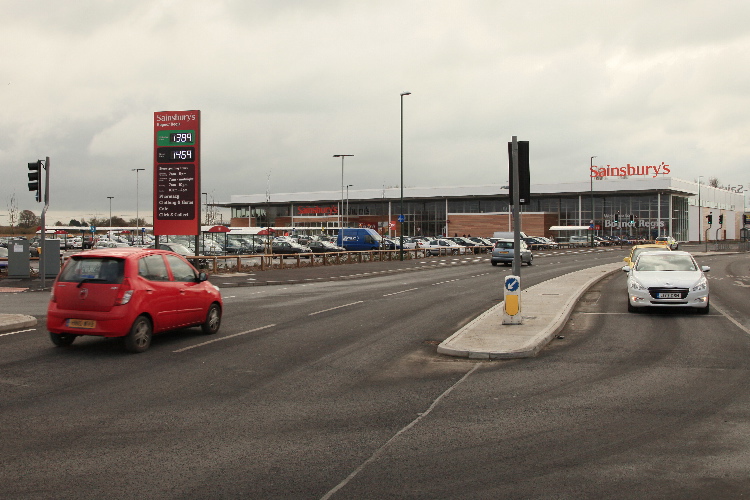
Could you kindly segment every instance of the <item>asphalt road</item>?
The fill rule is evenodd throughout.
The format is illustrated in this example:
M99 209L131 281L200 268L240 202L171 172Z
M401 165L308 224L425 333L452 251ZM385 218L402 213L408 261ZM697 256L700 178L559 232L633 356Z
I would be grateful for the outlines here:
M699 258L699 263L711 265L712 314L705 316L681 313L627 314L624 293L624 272L600 283L585 296L562 335L534 359L482 362L436 355L436 344L501 299L502 278L510 268L492 267L486 257L449 258L423 263L424 269L359 279L278 286L223 288L226 311L220 333L206 338L197 329L158 335L147 353L127 356L115 340L80 339L68 349L53 348L43 329L0 336L0 426L1 498L376 498L572 498L591 497L738 498L749 491L750 321L746 306L750 284L750 255ZM524 287L585 267L622 259L625 250L537 254L533 266L521 268ZM48 293L0 294L2 309L42 317Z

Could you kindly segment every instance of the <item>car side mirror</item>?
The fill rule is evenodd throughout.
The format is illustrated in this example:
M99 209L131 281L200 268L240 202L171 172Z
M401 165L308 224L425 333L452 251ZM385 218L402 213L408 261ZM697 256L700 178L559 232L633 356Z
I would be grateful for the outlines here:
M701 266L701 270L705 273L705 272L709 272L710 270L710 266Z
M201 282L207 281L208 277L206 273L204 272L200 272L198 276L198 281Z
M631 268L628 266L623 266L622 269L622 271L627 273L628 272L629 272Z

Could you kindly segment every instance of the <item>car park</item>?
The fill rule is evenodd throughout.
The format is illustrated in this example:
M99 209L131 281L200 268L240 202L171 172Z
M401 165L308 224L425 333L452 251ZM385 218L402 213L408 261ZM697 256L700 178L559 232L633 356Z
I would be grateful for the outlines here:
M510 265L513 263L515 254L515 247L514 240L510 239L501 239L496 242L492 252L491 261L492 266L496 266L500 263L506 265ZM533 264L533 253L522 239L519 242L521 264L525 263L530 266Z
M648 244L641 245L634 245L631 250L628 256L622 260L632 267L640 253L647 251L670 251L669 247L664 245Z
M182 257L168 250L129 248L99 249L72 255L66 262L54 283L47 311L47 329L54 344L61 347L70 345L80 336L121 337L126 349L132 352L143 352L150 346L153 335L165 331L200 325L205 334L215 334L220 327L223 304L219 289L207 281L206 274L198 271Z
M669 236L660 236L656 238L654 243L668 246L672 250L679 250L679 244L673 237Z
M621 269L628 274L627 284L628 304L628 312L636 312L647 307L680 308L691 308L702 314L709 314L709 284L705 274L711 270L708 266L699 266L691 254L683 251L651 251L643 251L637 258L633 266L625 266Z

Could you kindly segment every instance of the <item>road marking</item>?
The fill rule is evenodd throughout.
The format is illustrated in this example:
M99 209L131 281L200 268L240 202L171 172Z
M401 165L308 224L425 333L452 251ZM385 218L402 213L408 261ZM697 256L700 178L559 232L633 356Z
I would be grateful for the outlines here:
M172 352L177 353L186 351L195 348L200 347L217 342L229 339L235 337L255 332L276 326L276 324L272 324L250 330L214 339L198 344L179 349Z
M369 464L376 460L392 442L416 425L421 420L430 414L433 409L451 392L477 370L480 364L475 364L464 376L446 390L432 402L425 412L418 414L418 417L401 429L389 439L348 476L332 489L323 496L320 500L326 500L332 497L338 491L349 483L353 479Z
M27 332L32 331L36 331L36 329L32 329L34 328L31 329L21 330L5 333L0 334L0 337L10 335L14 335L12 334Z
M358 304L363 303L363 301L358 301L356 302L350 303L319 311L308 314L308 316L311 316L326 312L327 312L345 307L347 307Z
M746 334L750 335L750 329L749 329L737 321L729 315L726 311L719 307L714 304L711 304L712 307L719 312L739 328L745 332Z
M411 291L417 290L420 288L411 288L413 289L409 289L397 292L386 294L382 296L385 297L386 297L399 294L404 293Z

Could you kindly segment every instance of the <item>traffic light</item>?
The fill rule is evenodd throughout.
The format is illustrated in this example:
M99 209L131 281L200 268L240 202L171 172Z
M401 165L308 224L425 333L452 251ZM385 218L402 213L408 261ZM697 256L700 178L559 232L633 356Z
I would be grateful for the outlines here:
M614 220L615 224L619 224L619 212L616 212L614 215Z
M712 225L712 219L713 221L712 213L708 213L710 214L706 215L708 225Z
M36 191L35 197L37 202L41 201L41 179L42 161L38 160L35 162L28 163L28 170L29 168L28 177L28 187L29 191Z
M744 226L748 224L748 216L745 214L743 214L742 218L743 226Z
M635 222L635 218L634 214L630 214L630 218L629 220L630 224L634 224Z
M718 218L718 221L721 226L723 223L724 218L723 214L720 214Z

